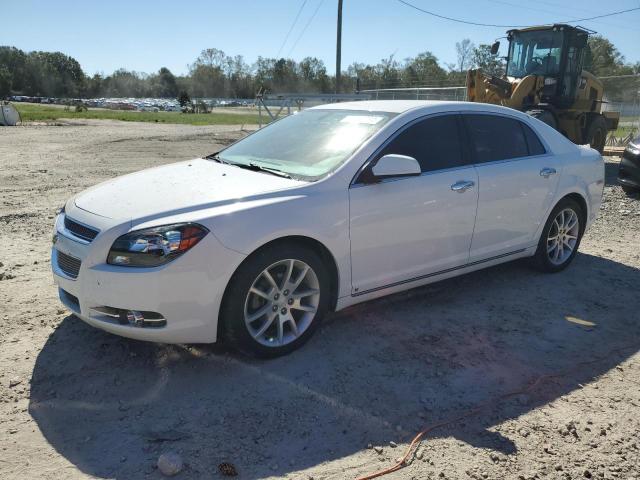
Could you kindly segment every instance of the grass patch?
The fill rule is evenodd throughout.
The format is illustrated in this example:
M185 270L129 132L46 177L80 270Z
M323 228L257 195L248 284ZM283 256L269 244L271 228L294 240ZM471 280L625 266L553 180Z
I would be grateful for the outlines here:
M22 120L26 122L35 121L53 121L61 119L102 119L140 122L200 125L229 125L258 124L259 115L249 113L221 113L197 114L185 114L178 112L148 112L126 111L103 109L91 109L81 112L76 112L72 106L69 110L55 106L20 103L14 103L21 116ZM262 123L266 122L265 115Z
M626 137L629 134L637 135L639 131L638 121L638 117L621 117L620 119L618 128L615 131L611 132L615 137L622 138Z
M613 132L612 133L613 135L618 138L623 138L630 134L630 133L634 135L635 136L638 132L638 127L632 126L620 126Z

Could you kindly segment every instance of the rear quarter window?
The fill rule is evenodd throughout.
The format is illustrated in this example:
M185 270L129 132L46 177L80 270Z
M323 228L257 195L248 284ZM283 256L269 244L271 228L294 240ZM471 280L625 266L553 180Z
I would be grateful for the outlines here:
M522 127L524 131L528 147L529 153L530 156L546 154L546 150L540 140L538 136L527 124L521 123Z

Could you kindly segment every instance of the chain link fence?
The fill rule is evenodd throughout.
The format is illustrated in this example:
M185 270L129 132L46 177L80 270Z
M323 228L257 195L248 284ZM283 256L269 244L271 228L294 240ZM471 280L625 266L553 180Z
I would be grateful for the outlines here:
M607 144L611 146L623 146L640 133L640 75L624 75L622 76L601 77L604 87L604 97L603 110L620 112L620 120L618 129L610 134L607 140Z
M462 101L466 100L466 86L451 86L449 87L414 87L361 90L361 93L370 95L370 98L376 100L434 100L457 101Z
M613 111L620 112L620 121L618 129L610 133L606 143L611 146L623 146L640 133L640 75L624 75L620 76L601 77L605 91L602 107L602 111ZM371 89L361 90L361 93L369 95L371 99L380 100L435 100L462 101L466 100L466 86L449 86L447 87L414 87Z

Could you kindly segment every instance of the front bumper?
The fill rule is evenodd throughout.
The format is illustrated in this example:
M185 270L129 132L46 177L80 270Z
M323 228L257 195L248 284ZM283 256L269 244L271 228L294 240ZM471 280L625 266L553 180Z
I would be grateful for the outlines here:
M51 259L54 280L58 287L61 302L78 317L90 325L115 334L135 339L166 343L211 343L216 341L219 308L228 280L245 256L226 248L210 233L197 245L177 259L161 267L149 268L120 267L107 264L106 259L110 247L115 239L130 230L130 222L103 229L92 242L83 242L64 228L64 212L56 219L56 230L57 240L52 248ZM104 314L104 307L115 309L157 312L166 320L166 325L158 327L143 327L120 323L114 318ZM81 261L76 279L69 275L59 267L58 258L60 252ZM92 225L87 213L74 211L71 218ZM95 218L95 222L105 221Z

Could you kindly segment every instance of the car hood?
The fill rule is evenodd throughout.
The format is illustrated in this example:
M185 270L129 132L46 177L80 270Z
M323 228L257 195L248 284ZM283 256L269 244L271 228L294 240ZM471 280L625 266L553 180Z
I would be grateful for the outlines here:
M223 204L228 202L301 185L306 182L284 178L261 172L252 171L203 159L197 159L189 161L176 163L137 172L107 181L78 194L74 201L78 208L107 218L127 220L158 215L171 212L195 210Z

